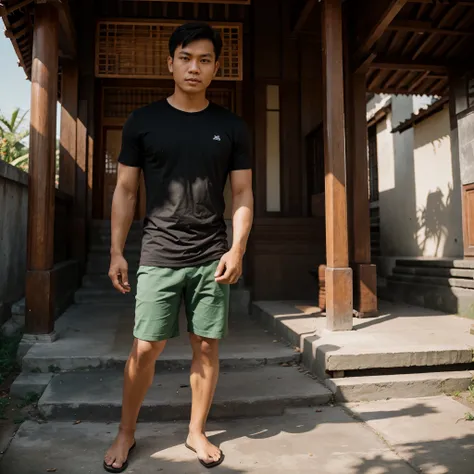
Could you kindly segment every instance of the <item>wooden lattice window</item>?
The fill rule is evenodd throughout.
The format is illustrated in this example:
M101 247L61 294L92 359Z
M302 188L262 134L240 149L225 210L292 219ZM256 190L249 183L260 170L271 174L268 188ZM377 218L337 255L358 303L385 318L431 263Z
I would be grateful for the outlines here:
M97 26L96 51L96 76L104 78L150 78L167 79L171 77L167 67L168 47L169 38L173 32L181 23L172 21L100 21ZM221 66L216 78L218 80L242 80L243 73L242 68L242 23L228 23L226 24L210 24L220 32L223 42L223 48L219 61Z

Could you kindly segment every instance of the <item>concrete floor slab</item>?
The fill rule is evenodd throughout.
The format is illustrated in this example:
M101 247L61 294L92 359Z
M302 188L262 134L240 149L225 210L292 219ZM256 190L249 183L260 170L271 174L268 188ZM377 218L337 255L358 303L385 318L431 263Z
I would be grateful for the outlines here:
M294 344L298 342L303 352L303 360L306 366L310 367L321 376L326 376L325 371L329 370L355 370L371 368L464 364L472 363L474 343L474 339L470 333L471 321L453 315L449 315L418 307L393 304L380 300L380 316L376 318L360 319L354 318L354 330L346 332L331 332L326 329L326 318L319 312L317 307L309 302L256 302L253 306L253 314L256 319L262 320L267 327Z
M51 344L43 344L32 347L23 359L23 371L44 371L75 370L109 367L123 368L133 341L134 309L95 305L73 305L57 320L55 328L59 336L58 340ZM221 342L220 354L222 367L243 367L279 363L300 360L300 354L275 340L273 336L244 316L231 316L229 323L229 336ZM181 314L181 337L170 341L157 363L157 371L173 368L189 367L192 356L185 324L184 314Z
M464 420L465 413L469 411L467 407L448 397L439 397L384 401L353 404L347 404L355 415L365 422L394 448L397 453L425 474L472 474L474 470L474 422Z
M308 409L294 410L284 416L209 423L208 434L213 442L220 445L226 457L224 463L212 472L231 474L285 474L289 473L348 474L414 474L414 470L388 448L381 439L365 426L357 422L338 407L325 407L320 410ZM94 474L103 472L102 465L103 455L115 436L117 428L115 424L55 422L39 425L28 421L20 429L0 465L1 474L38 474L54 468L57 474ZM131 457L127 474L150 474L160 472L178 474L200 474L208 471L198 463L194 455L183 446L187 430L187 423L140 424L137 434L137 449Z
M319 382L301 373L294 367L267 367L242 370L221 372L210 417L217 418L281 415L286 408L327 404L332 396L331 392ZM101 421L117 421L120 417L122 398L123 374L117 371L97 371L91 372L67 373L56 375L37 404L43 416L55 419L77 419ZM188 419L191 405L191 392L188 371L157 375L148 393L140 413L140 419L152 421L164 421Z

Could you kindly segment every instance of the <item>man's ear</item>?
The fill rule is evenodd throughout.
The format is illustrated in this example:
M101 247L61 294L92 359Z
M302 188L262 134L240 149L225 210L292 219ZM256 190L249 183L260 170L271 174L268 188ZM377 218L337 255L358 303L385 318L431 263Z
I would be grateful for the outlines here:
M172 74L173 72L173 58L170 56L169 55L167 60L169 72Z
M213 77L216 77L218 71L220 67L220 65L219 61L216 61L215 68L214 72Z

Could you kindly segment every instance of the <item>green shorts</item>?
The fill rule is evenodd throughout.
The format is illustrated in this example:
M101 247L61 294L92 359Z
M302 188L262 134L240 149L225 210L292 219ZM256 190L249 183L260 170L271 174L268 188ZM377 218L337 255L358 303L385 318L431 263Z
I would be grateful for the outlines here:
M188 332L193 333L199 336L214 339L222 339L227 335L228 327L229 298L230 286L216 283L214 277L219 261L213 261L200 266L181 268L171 268L144 266L140 266L138 272L134 335L137 339L147 341L164 341L179 336L179 314L183 299L186 312Z

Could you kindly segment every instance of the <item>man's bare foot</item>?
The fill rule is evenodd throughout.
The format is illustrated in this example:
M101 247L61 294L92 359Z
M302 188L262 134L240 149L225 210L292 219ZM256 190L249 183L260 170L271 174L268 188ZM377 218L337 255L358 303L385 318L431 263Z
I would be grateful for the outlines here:
M195 450L199 459L205 463L208 464L219 461L221 458L222 454L221 450L211 443L210 443L204 433L194 433L189 432L187 440L187 444Z
M110 467L117 468L121 468L127 459L129 454L129 451L135 442L134 436L134 432L128 432L120 430L114 442L105 455L104 460L106 464Z

